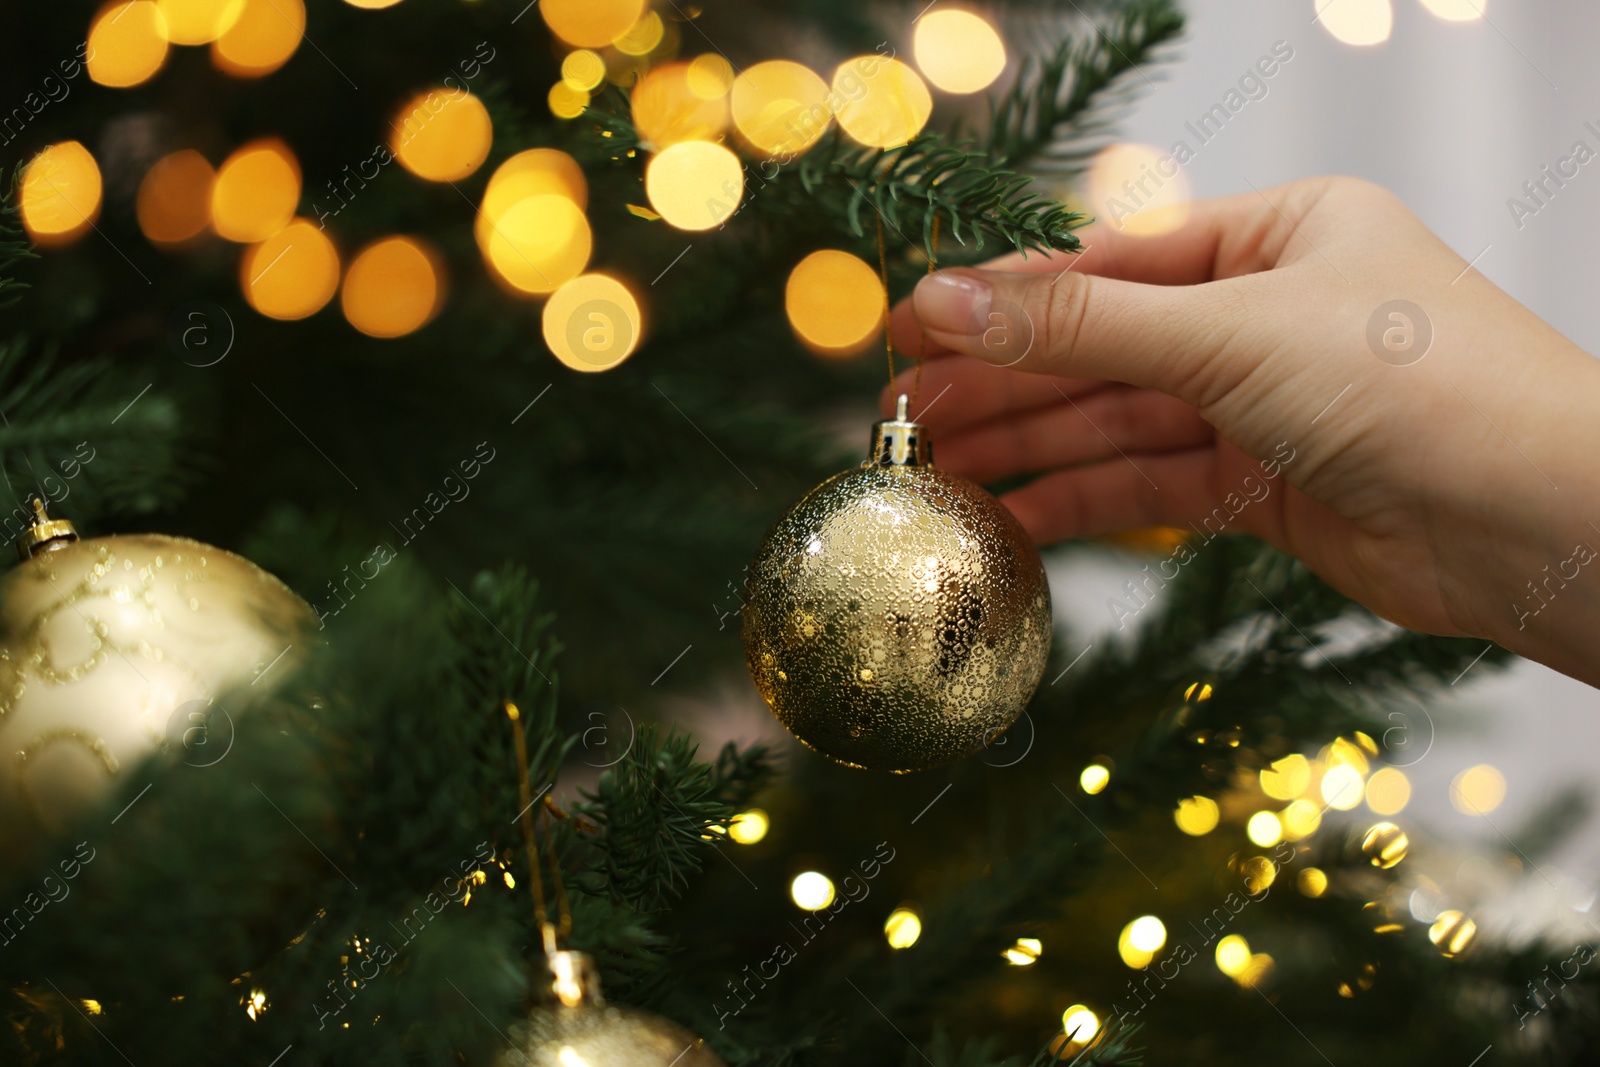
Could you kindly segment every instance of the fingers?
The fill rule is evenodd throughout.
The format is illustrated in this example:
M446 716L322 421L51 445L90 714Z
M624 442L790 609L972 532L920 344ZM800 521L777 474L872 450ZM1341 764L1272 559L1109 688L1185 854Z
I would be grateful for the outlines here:
M1214 449L1203 448L1157 456L1137 456L1049 474L1000 498L1038 544L1157 525L1184 526L1209 512L1214 504L1213 480L1217 453Z

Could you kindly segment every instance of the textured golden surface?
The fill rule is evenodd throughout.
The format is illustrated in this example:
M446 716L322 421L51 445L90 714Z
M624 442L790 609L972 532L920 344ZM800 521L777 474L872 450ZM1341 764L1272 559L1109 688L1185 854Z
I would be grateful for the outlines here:
M971 482L929 466L871 465L839 474L816 488L776 524L751 565L751 595L742 612L746 658L758 688L776 715L802 742L838 762L870 769L903 772L939 766L982 749L1018 718L1043 677L1052 639L1049 590L1039 555L1018 522L993 496Z
M651 1067L723 1067L723 1062L703 1042L672 1022L626 1007L582 1005L571 1007L546 1007L535 1009L524 1022L514 1027L510 1036L514 1048L501 1054L496 1061L497 1067Z

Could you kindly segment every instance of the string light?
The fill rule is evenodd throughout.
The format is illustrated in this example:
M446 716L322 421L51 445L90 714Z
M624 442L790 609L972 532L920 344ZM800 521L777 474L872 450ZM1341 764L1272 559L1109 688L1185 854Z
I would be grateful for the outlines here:
M581 168L570 155L557 149L539 148L519 152L501 164L495 171L488 182L474 227L475 238L480 249L486 253L496 223L511 207L524 200L543 195L558 195L569 199L581 211L587 204L587 184Z
M1194 796L1180 801L1174 812L1174 819L1179 829L1186 834L1198 837L1210 833L1219 824L1220 810L1216 802L1205 796Z
M1255 856L1240 863L1240 870L1243 875L1247 891L1253 895L1261 893L1272 885L1276 880L1277 866L1265 856Z
M245 1003L246 1013L252 1021L256 1021L265 1011L268 1005L268 999L264 991L259 989L252 989Z
M587 49L578 49L568 54L562 62L561 67L562 79L573 87L587 92L596 89L605 78L606 70L605 62L598 53Z
M246 0L243 10L236 22L212 43L211 52L213 64L220 70L237 77L261 77L279 68L293 56L303 38L306 22L304 0Z
M829 356L849 356L861 351L878 333L883 323L885 303L884 289L877 273L869 264L852 254L836 250L819 250L805 257L790 274L785 288L785 308L790 324L802 340L815 351Z
M662 42L665 32L665 25L659 14L653 11L648 11L625 33L612 42L612 46L623 55L638 57L644 56L655 50Z
M215 173L206 159L195 150L185 149L170 154L157 161L141 181L136 200L136 215L141 230L148 239L158 244L176 244L188 241L205 231L210 222L210 206Z
M790 891L793 902L803 910L816 911L829 906L835 898L835 888L831 880L821 873L814 871L807 871L795 876L791 884Z
M563 119L572 119L581 115L590 102L590 94L586 91L578 88L565 81L561 81L552 86L546 101L553 115Z
M644 14L647 0L541 0L540 11L549 29L568 44L586 48L601 48L611 44L635 26Z
M1013 945L1002 951L1001 955L1011 965L1020 967L1033 965L1042 955L1042 942L1035 938L1019 938Z
M1448 958L1461 954L1470 946L1476 935L1476 924L1460 910L1450 909L1440 913L1429 928L1429 939Z
M1269 797L1280 800L1292 800L1302 795L1309 786L1311 777L1310 763L1303 754L1295 753L1276 761L1259 773L1262 791Z
M242 14L245 5L244 0L155 0L164 18L167 38L171 43L179 45L201 45L213 42L236 23Z
M1248 969L1251 959L1251 951L1246 939L1242 935L1232 934L1224 937L1218 941L1215 951L1215 959L1218 969L1227 976L1236 978L1241 975Z
M631 355L639 343L642 323L638 304L631 292L617 280L599 273L573 278L560 286L545 306L542 317L544 338L552 353L568 368L586 372L601 372L617 366Z
M351 6L363 9L376 10L392 7L400 2L400 0L344 0Z
M771 823L766 812L758 808L754 808L734 816L729 825L728 836L736 843L743 845L753 845L760 842L767 834Z
M829 87L816 73L801 64L785 60L772 60L746 68L733 80L730 91L732 121L742 137L755 151L771 156L792 156L802 153L822 137L834 120L829 101Z
M727 59L714 52L697 56L690 62L687 78L688 89L696 96L706 101L728 97L735 79L733 68Z
M98 216L102 195L102 179L96 160L80 142L73 140L49 145L30 160L23 173L20 194L20 212L25 229L35 242L44 246L64 245L77 239L90 229Z
M917 63L922 72L935 87L951 93L970 94L987 88L1003 73L1007 60L1005 46L995 28L979 16L966 11L952 9L927 13L917 21L913 49Z
M392 123L391 146L395 156L406 169L426 180L442 182L457 181L472 174L486 159L492 143L492 124L486 108L476 96L463 90L435 89L414 96L401 107Z
M837 101L836 115L842 129L855 140L870 147L891 148L905 144L919 134L931 115L932 99L926 85L914 70L899 60L870 55L848 60L837 68L831 85Z
M301 171L293 152L281 140L270 138L250 142L235 150L218 169L212 189L211 214L217 233L228 240L245 243L262 241L288 224L299 201L301 190Z
M1086 1045L1091 1042L1099 1031L1100 1021L1096 1014L1083 1004L1075 1004L1064 1010L1062 1018L1063 1032L1073 1045Z
M241 261L241 287L246 299L255 310L267 317L282 320L296 320L310 316L327 304L338 289L340 270L338 255L328 237L307 219L295 219L272 236L248 249Z
M1250 841L1260 847L1271 847L1283 839L1283 826L1276 813L1269 811L1258 811L1249 818L1246 828L1246 834Z
M1320 808L1309 800L1301 799L1290 803L1279 816L1285 838L1292 841L1300 840L1315 833L1320 827L1322 815Z
M1320 789L1323 800L1329 807L1343 811L1352 810L1362 802L1364 786L1361 774L1356 768L1342 763L1329 768L1323 776Z
M1355 46L1371 46L1387 41L1392 34L1394 15L1391 0L1316 0L1317 21L1338 41Z
M1390 816L1400 813L1407 805L1411 796L1411 785L1405 774L1396 768L1386 767L1375 772L1366 784L1365 795L1367 806L1376 814Z
M91 79L98 84L115 88L124 88L141 84L156 74L164 64L168 50L167 30L164 16L152 0L106 3L92 19L86 42L86 65Z
M1409 849L1409 837L1394 823L1385 821L1375 824L1367 830L1362 841L1362 851L1372 865L1381 869L1393 868L1406 857Z
M651 159L646 172L646 192L652 208L668 223L682 230L699 231L717 227L734 214L743 198L744 184L743 169L737 156L723 145L702 141L687 141L669 147Z
M441 261L431 249L416 239L405 237L388 237L371 243L358 253L347 270L341 292L341 308L348 322L361 333L378 338L395 338L415 331L431 320L442 303L443 277Z
M1328 885L1328 879L1325 872L1315 867L1307 867L1300 872L1297 879L1297 885L1302 894L1308 897L1315 898L1322 896Z
M1103 791L1110 780L1111 772L1104 764L1094 763L1085 767L1080 774L1080 786L1086 794L1095 795Z
M1453 807L1462 814L1479 815L1494 811L1504 800L1506 793L1506 784L1503 774L1492 765L1481 764L1462 770L1452 781L1450 788L1450 799Z
M922 929L922 923L916 911L908 907L900 907L891 912L885 923L884 930L888 944L894 949L904 949L912 947L920 937Z
M1118 936L1117 947L1120 958L1129 968L1142 969L1153 961L1155 953L1165 944L1166 932L1163 924L1153 916L1145 916L1130 922L1124 926ZM1144 919L1154 920L1155 925L1144 924L1140 926ZM1139 927L1136 941L1136 927ZM1145 945L1154 947L1141 947Z
M658 150L688 140L717 140L726 129L729 121L729 107L725 98L718 96L708 98L694 92L690 84L690 63L672 63L649 71L636 83L630 96L633 119L643 141L649 146Z
M579 275L587 264L592 248L592 234L585 214L566 195L545 194L522 199L495 218L485 252L486 259L499 277L515 289L529 293L551 293Z

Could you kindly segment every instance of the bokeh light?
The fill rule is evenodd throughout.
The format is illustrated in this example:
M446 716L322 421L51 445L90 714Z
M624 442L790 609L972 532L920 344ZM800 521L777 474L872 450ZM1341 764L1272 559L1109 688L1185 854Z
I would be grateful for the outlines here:
M1099 1031L1100 1023L1098 1016L1091 1009L1081 1004L1073 1004L1065 1010L1062 1017L1063 1032L1072 1043L1081 1045L1089 1043Z
M715 52L698 55L690 62L687 78L688 88L698 97L708 100L728 97L736 76L729 61Z
M690 63L672 63L651 70L636 82L630 97L633 119L643 141L655 151L689 140L717 140L728 127L729 107L725 97L703 97L692 90L690 83Z
M1155 953L1165 941L1165 928L1161 926L1159 942L1154 949L1143 948L1136 944L1134 938L1135 924L1140 920L1136 920L1125 925L1118 935L1117 946L1119 957L1129 968L1140 969L1147 966L1153 961ZM1155 931L1147 930L1141 935L1145 938L1151 938Z
M763 809L755 808L735 815L729 824L728 835L734 842L743 845L754 845L764 839L768 832L770 825L769 817Z
M920 937L922 925L919 915L912 908L900 907L891 912L884 925L885 936L891 948L904 949L912 947Z
M653 51L662 43L666 28L659 14L653 11L648 11L623 34L612 42L612 47L624 55L634 57L642 57Z
M913 49L918 67L935 87L950 93L965 94L978 92L990 86L1004 70L1007 60L1004 43L994 27L977 15L961 10L943 10L925 14L917 21Z
M1316 832L1320 826L1322 814L1317 804L1305 799L1299 799L1290 803L1279 816L1285 838L1292 841L1300 840Z
M488 182L473 228L479 248L486 253L496 220L517 203L536 196L555 195L566 197L581 210L587 206L587 183L581 168L570 155L557 149L540 148L523 151L509 158L496 169Z
M303 37L306 23L306 12L303 0L246 0L244 8L237 21L211 45L212 62L218 69L238 77L261 77L277 69L292 57Z
M822 873L814 871L806 871L795 876L790 886L791 897L794 903L803 910L816 911L826 907L835 899L835 889L831 880Z
M1251 958L1251 951L1246 939L1242 935L1233 934L1219 939L1215 951L1216 965L1221 972L1230 977L1238 977L1248 969Z
M1297 878L1297 885L1302 894L1311 898L1317 898L1324 894L1328 885L1327 874L1317 867L1308 867L1301 870Z
M635 26L644 14L647 0L540 0L539 9L549 29L568 44L586 48L601 48L611 44Z
M35 242L43 246L63 245L76 240L91 228L100 210L102 195L102 179L96 160L80 142L73 140L50 145L30 159L23 173L20 191L20 213L26 231Z
M197 151L185 149L167 155L153 165L140 183L136 201L136 215L141 230L148 239L158 244L176 244L188 241L205 231L210 222L210 209L215 172L206 159Z
M1129 942L1134 948L1144 952L1156 953L1166 944L1167 932L1163 922L1155 915L1146 915L1133 920L1127 927Z
M168 40L176 45L203 45L216 40L235 25L243 13L246 0L155 0L163 16Z
M357 254L346 271L341 293L341 306L347 321L360 332L376 338L394 338L414 332L433 318L442 303L444 276L442 262L433 250L416 239L397 236L380 239L368 245Z
M1276 844L1284 838L1284 828L1277 814L1270 811L1258 811L1251 816L1247 823L1246 834L1250 841L1260 847L1269 847Z
M1042 943L1039 939L1023 937L1018 939L1013 945L1004 950L1001 955L1013 966L1029 966L1035 963L1042 955Z
M1365 795L1368 807L1376 814L1388 816L1399 814L1407 805L1411 796L1411 785L1406 775L1396 768L1384 767L1373 774L1366 786Z
M594 90L604 81L606 73L605 60L597 53L588 49L577 49L567 55L563 60L561 66L562 80L575 88L588 92Z
M855 140L870 147L891 148L905 144L920 133L931 115L932 99L926 84L914 70L899 60L870 55L848 60L837 68L832 81L832 90L838 101L836 115L842 129Z
M1457 22L1473 21L1484 18L1488 0L1422 0L1423 5L1429 12L1446 21Z
M255 310L271 319L298 320L314 314L331 300L338 288L340 277L339 257L330 239L309 220L295 219L286 226L260 243L249 248L241 259L241 287L246 299Z
M845 356L858 352L877 335L883 323L886 304L882 282L871 266L851 253L835 250L819 250L808 255L792 271L786 284L785 305L790 324L803 341L814 350L826 355Z
M1471 815L1485 814L1499 807L1506 795L1506 782L1501 772L1490 764L1480 764L1466 769L1455 776L1450 787L1450 801L1457 811Z
M1319 758L1328 766L1342 765L1354 768L1364 779L1371 769L1368 751L1360 741L1371 742L1365 735L1358 732L1355 741L1342 737L1337 738L1319 753Z
M1273 861L1264 856L1257 856L1244 860L1240 865L1240 871L1243 875L1247 892L1253 895L1261 893L1275 882L1278 868Z
M576 118L588 107L591 97L588 91L581 89L564 80L553 85L547 97L548 106L555 117L566 119Z
M605 275L592 274L578 277L563 284L545 305L542 318L543 336L552 353L568 368L586 372L598 372L608 370L620 364L637 348L643 330L639 306L631 292L618 281Z
M1324 802L1333 809L1344 811L1352 810L1360 804L1363 798L1363 780L1360 772L1355 767L1345 764L1337 764L1328 768L1322 779L1320 790Z
M1220 816L1220 812L1216 802L1206 796L1194 796L1180 801L1174 812L1174 820L1179 829L1186 834L1198 837L1209 833L1217 827Z
M1146 144L1119 143L1107 147L1096 155L1090 166L1088 185L1088 208L1097 218L1123 233L1135 236L1153 236L1171 232L1181 227L1189 218L1191 197L1187 178L1174 157Z
M1292 800L1302 795L1310 785L1311 769L1309 762L1304 755L1295 753L1278 760L1259 773L1261 788L1267 796L1280 800Z
M1471 944L1475 936L1477 928L1475 922L1459 910L1451 909L1440 913L1430 927L1429 932L1430 941L1447 957L1452 957L1465 951Z
M1317 21L1338 41L1355 46L1372 46L1388 40L1393 30L1394 15L1391 0L1316 0Z
M801 64L785 60L772 60L748 67L733 80L730 93L732 119L739 133L757 151L773 157L797 155L810 147L827 131L833 120L828 85L814 72Z
M301 170L293 152L281 140L269 138L248 143L235 150L218 169L212 190L211 217L217 233L228 240L246 243L262 241L287 225L293 216L301 195Z
M721 144L702 141L686 141L665 149L651 160L646 173L646 192L652 208L668 223L682 230L697 231L714 228L728 219L738 208L743 196L744 178L742 166L737 156Z
M1080 786L1085 793L1092 795L1100 793L1110 781L1110 770L1102 764L1094 763L1085 767L1080 775Z
M92 20L86 42L86 65L91 79L101 85L118 88L141 84L156 74L164 64L168 51L166 20L153 0L131 0L131 2L111 2L103 6Z
M526 293L550 293L579 275L587 264L592 248L592 234L585 214L566 195L546 194L520 200L493 220L485 255L496 274L514 288Z
M401 0L345 0L345 2L351 6L363 9L369 9L374 10L387 8L396 5Z
M1385 821L1375 824L1367 830L1362 841L1362 851L1372 865L1381 869L1393 868L1405 858L1409 850L1409 838L1395 823Z
M406 169L426 180L445 182L459 180L473 173L486 159L492 143L492 124L486 108L476 96L465 91L440 88L416 95L401 107L392 122L391 144L395 156Z

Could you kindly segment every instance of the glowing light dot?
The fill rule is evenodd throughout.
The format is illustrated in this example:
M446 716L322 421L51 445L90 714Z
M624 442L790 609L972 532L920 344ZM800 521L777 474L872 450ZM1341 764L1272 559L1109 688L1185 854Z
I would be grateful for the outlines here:
M563 119L572 119L578 117L589 106L590 95L587 91L577 88L564 80L553 85L546 100L553 115Z
M903 907L894 910L886 920L884 928L886 938L891 948L904 949L913 946L920 937L922 926L920 918L914 910Z
M341 306L346 319L360 332L376 338L394 338L416 331L433 317L441 303L442 269L438 256L420 242L407 237L391 237L375 241L359 252L347 270L341 294Z
M760 809L751 809L735 816L729 825L728 836L738 844L751 845L758 843L767 835L770 825L768 814Z
M1256 856L1246 860L1239 866L1244 878L1247 891L1253 895L1257 894L1270 887L1276 881L1277 865L1265 856Z
M1380 822L1369 828L1362 840L1362 851L1372 865L1381 869L1389 869L1400 863L1408 853L1409 839L1402 829L1390 822Z
M836 70L831 87L839 103L836 112L841 128L852 138L867 146L885 148L897 147L910 141L920 133L931 115L932 99L926 85L913 69L898 60L872 55L848 60Z
M1356 768L1341 764L1330 767L1323 776L1320 788L1322 798L1329 807L1343 811L1352 810L1362 802L1364 785L1361 774Z
M1187 177L1173 156L1148 145L1119 143L1107 147L1095 156L1090 166L1088 186L1089 208L1093 213L1119 231L1134 236L1155 236L1171 232L1181 227L1189 218L1191 200Z
M962 10L942 10L927 14L918 19L913 49L918 66L933 86L948 92L962 94L978 92L990 86L1004 70L1007 60L1004 43L992 25L977 15Z
M630 96L632 113L635 124L647 146L657 150L688 140L716 140L727 128L730 108L723 97L704 98L693 91L689 83L690 64L674 63L652 69L637 81Z
M818 75L803 65L785 60L772 60L748 67L734 79L730 91L732 120L742 137L757 151L775 157L797 155L813 145L827 130L834 119L829 102L829 87Z
M641 319L638 304L626 287L611 278L597 274L577 277L563 284L546 304L543 314L543 332L547 345L563 364L574 370L596 372L612 369L626 359L636 349L641 333ZM760 814L758 839L766 832L765 815ZM748 831L755 833L758 826L753 822ZM728 832L734 836L737 825Z
M881 329L885 313L884 290L875 269L851 253L835 250L820 250L805 257L790 274L785 289L785 307L790 324L806 344L823 355L846 356L859 352Z
M1355 46L1372 46L1388 40L1393 30L1394 15L1391 0L1316 0L1317 21L1338 41Z
M1396 768L1388 767L1376 771L1367 783L1365 793L1367 805L1376 815L1394 815L1400 813L1407 805L1411 796L1410 782L1404 773Z
M303 37L306 23L306 14L303 0L247 0L237 21L212 43L211 52L213 62L220 70L238 77L260 77L281 67L295 52Z
M257 989L253 989L245 1003L245 1009L248 1016L252 1021L257 1020L265 1011L268 1005L268 999L264 991Z
M584 213L566 196L548 194L522 199L494 220L485 255L497 274L515 289L530 293L549 293L578 276L587 264L592 248L592 234Z
M338 255L328 237L307 219L297 219L267 239L247 250L241 261L241 288L249 304L261 314L273 319L296 320L310 316L325 306L337 291L340 275Z
M578 49L568 54L562 62L561 69L563 81L582 91L591 91L598 87L605 78L606 69L604 61L598 53L587 49Z
M1450 791L1450 801L1457 811L1471 815L1487 814L1500 806L1506 796L1506 783L1501 771L1489 764L1480 764L1462 771L1452 780Z
M1430 926L1429 935L1430 940L1445 956L1454 956L1463 952L1471 945L1476 933L1476 923L1460 911L1451 909L1442 912Z
M1320 808L1310 800L1300 799L1290 803L1279 816L1285 838L1292 841L1300 840L1316 832L1320 826L1322 816Z
M1242 936L1236 934L1226 936L1218 942L1215 952L1216 965L1221 972L1231 977L1237 977L1245 972L1251 961L1251 952L1247 940Z
M1191 684L1186 688L1184 696L1186 701L1201 702L1208 700L1212 697L1214 690L1211 684L1207 683L1196 682Z
M79 1002L90 1015L99 1015L103 1013L103 1007L99 1001L92 999L84 999Z
M1099 1017L1091 1010L1082 1004L1075 1004L1064 1010L1062 1018L1063 1032L1074 1044L1086 1044L1093 1040L1100 1027Z
M85 49L87 69L92 80L99 84L116 88L129 87L143 83L159 71L165 62L168 50L166 19L152 0L132 0L132 2L111 2L102 7L91 22Z
M1080 786L1085 793L1092 795L1100 793L1110 781L1111 774L1109 769L1104 765L1096 763L1086 766L1080 774Z
M650 10L626 32L613 42L613 47L622 54L635 57L644 56L656 49L662 42L665 32L665 26L659 14Z
M1035 938L1018 938L1015 944L1002 951L1001 956L1014 966L1029 966L1036 962L1042 955L1042 942Z
M790 891L793 902L803 910L816 911L829 906L835 898L835 888L831 880L819 872L807 871L796 876L791 883Z
M1297 879L1298 888L1303 895L1312 898L1321 897L1326 890L1328 885L1327 875L1321 869L1314 867L1307 867L1300 872Z
M541 0L539 7L546 24L558 37L575 46L587 48L601 48L611 44L634 27L644 14L646 0Z
M1167 934L1165 926L1157 916L1146 915L1133 920L1128 926L1129 943L1138 950L1151 953L1158 952L1166 944Z
M395 156L406 169L427 181L458 181L475 172L487 156L492 142L492 124L486 108L477 97L463 90L437 89L416 95L402 107L392 122L391 144Z
M209 163L196 151L185 149L166 156L156 162L141 181L136 200L136 213L140 229L150 241L162 244L174 244L187 241L203 232L210 222L210 205L215 174Z
M646 191L652 207L668 223L682 230L697 231L714 228L732 216L742 200L744 188L743 169L737 156L723 145L702 141L686 141L666 149L652 159L646 171Z
M734 71L728 60L716 53L706 53L696 57L690 62L687 78L688 89L703 100L715 100L728 96L735 79Z
M1269 847L1276 844L1283 839L1283 826L1276 814L1270 811L1259 811L1252 815L1247 824L1246 831L1247 836L1256 846Z
M1140 929L1140 940L1146 943L1156 943L1156 948L1147 950L1134 942L1135 926L1139 919L1125 925L1119 933L1117 944L1118 953L1123 962L1132 969L1140 969L1147 966L1153 961L1155 953L1165 943L1165 929L1162 925L1157 939L1155 929L1147 926Z
M351 6L362 9L377 10L391 7L399 3L401 0L345 0L345 2Z
M1428 11L1442 20L1454 22L1465 22L1474 21L1484 18L1488 0L1422 0L1423 5Z
M102 195L102 179L97 163L87 149L78 141L66 141L50 145L32 158L23 173L20 194L20 210L24 227L33 240L42 245L61 245L75 240L90 229L99 212Z
M1358 732L1355 741L1342 737L1336 739L1322 750L1320 757L1327 766L1343 765L1355 768L1363 778L1370 772L1370 762L1366 746L1360 743L1364 739L1371 743L1364 735Z
M1218 805L1208 797L1194 796L1180 801L1174 813L1174 820L1181 831L1191 836L1202 836L1211 832L1218 824L1220 816Z
M155 0L164 18L168 39L175 45L196 45L207 44L215 40L228 30L239 20L244 8L244 0Z
M298 203L301 191L301 171L293 153L284 143L274 138L244 144L228 157L218 170L212 193L211 214L217 233L228 240L248 243L262 241L288 224Z
M1304 755L1295 753L1274 762L1268 768L1261 771L1259 776L1262 789L1267 796L1281 800L1292 800L1303 794L1310 784L1311 772L1310 764Z

